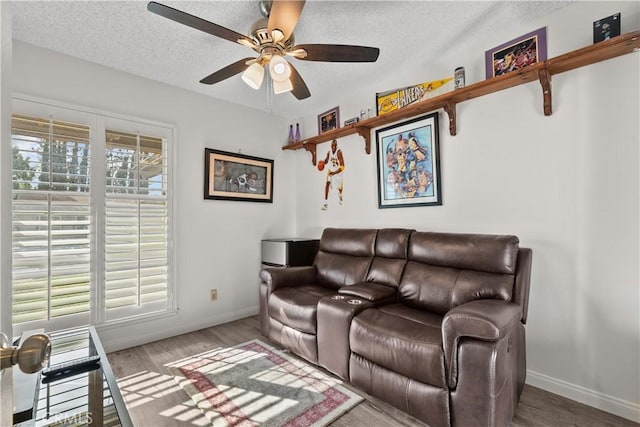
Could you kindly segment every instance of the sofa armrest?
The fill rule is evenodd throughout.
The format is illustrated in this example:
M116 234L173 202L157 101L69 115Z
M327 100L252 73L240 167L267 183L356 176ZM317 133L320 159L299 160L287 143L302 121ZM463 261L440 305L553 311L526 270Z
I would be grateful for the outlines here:
M514 303L496 300L477 300L455 307L446 314L443 320L442 327L444 353L447 369L449 388L455 388L457 383L458 371L457 361L458 357L458 348L460 339L464 337L487 341L497 341L508 335L511 330L515 328L522 318L522 311L520 306Z
M352 285L344 286L338 290L338 294L358 297L373 302L377 302L391 299L395 301L396 292L396 288L371 282L365 282Z
M272 292L279 288L296 286L306 284L312 284L316 282L316 266L301 266L299 267L273 268L266 268L260 271L260 275L261 281L267 285L269 292Z

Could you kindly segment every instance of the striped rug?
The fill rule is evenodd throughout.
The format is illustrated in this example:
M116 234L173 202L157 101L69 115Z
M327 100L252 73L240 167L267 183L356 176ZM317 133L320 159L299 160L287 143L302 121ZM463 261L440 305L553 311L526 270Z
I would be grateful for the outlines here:
M286 354L258 340L254 340L232 347L221 347L171 363L167 367L180 385L203 412L214 427L233 426L240 427L251 426L325 426L358 404L363 398L344 387L341 381L308 364Z

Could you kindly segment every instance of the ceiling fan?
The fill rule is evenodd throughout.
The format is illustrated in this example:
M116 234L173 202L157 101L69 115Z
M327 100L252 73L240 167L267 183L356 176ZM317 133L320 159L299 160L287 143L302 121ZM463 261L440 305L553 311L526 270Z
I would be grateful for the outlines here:
M259 89L264 78L264 70L267 66L273 83L274 93L278 94L291 91L296 98L301 100L310 97L309 89L295 68L285 57L289 56L300 60L330 62L375 62L379 55L379 49L372 47L336 44L295 44L293 32L306 1L274 0L261 0L259 3L263 18L255 22L250 29L250 34L246 36L211 22L165 5L152 1L147 4L148 10L161 16L210 34L253 49L259 56L244 58L221 69L200 80L204 84L214 84L240 73L244 82L254 89Z

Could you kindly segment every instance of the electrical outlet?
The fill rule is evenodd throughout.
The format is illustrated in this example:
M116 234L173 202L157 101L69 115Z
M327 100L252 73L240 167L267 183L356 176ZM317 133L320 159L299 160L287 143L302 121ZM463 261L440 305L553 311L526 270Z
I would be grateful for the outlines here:
M211 289L210 292L210 297L211 301L216 301L217 299L217 289Z

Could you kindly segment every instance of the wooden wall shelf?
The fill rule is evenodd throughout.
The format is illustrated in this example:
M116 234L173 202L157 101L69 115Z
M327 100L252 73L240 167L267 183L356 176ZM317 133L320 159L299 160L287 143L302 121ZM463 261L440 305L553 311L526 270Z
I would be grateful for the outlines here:
M364 140L366 154L371 153L371 129L439 109L444 109L449 118L449 130L452 137L457 133L456 104L526 83L538 80L542 88L544 115L552 115L552 101L551 76L557 74L640 50L640 31L635 31L570 52L504 75L482 81L408 106L384 115L371 118L306 139L300 142L283 146L282 150L293 150L304 149L311 153L313 166L317 162L316 146L321 143L358 133Z

